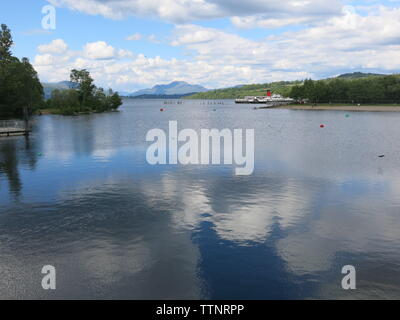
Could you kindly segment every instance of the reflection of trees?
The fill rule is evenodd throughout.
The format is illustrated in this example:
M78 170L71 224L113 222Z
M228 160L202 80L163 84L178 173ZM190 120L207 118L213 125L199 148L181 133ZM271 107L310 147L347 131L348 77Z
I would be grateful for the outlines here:
M82 117L78 119L80 126L75 124L76 118L69 122L70 127L66 132L70 133L70 138L73 143L72 144L75 154L80 155L87 155L87 154L91 155L95 147L95 130L93 122L93 117Z
M42 117L40 120L41 124L38 126L39 134L42 138L43 150L48 155L66 154L80 157L91 155L96 146L95 145L97 139L102 140L96 136L96 134L93 122L94 118L98 118L98 115L93 115L87 116L83 115L78 117L65 117L61 119L57 117Z
M31 141L27 138L24 139L20 137L15 138L5 138L0 141L0 176L5 175L8 181L10 193L14 194L19 197L22 188L22 184L18 167L21 164L26 164L30 169L34 169L36 165L37 160L35 151Z
M19 174L17 166L18 161L17 158L17 153L16 146L13 139L0 144L0 174L4 174L7 178L9 183L9 188L11 192L18 195L21 189L21 183Z

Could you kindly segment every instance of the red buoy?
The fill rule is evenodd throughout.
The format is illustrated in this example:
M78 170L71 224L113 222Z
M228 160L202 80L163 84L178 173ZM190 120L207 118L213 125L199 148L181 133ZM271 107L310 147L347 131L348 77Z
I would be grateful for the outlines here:
M162 108L159 110L162 112L165 110Z
M324 128L326 126L322 124L321 123L320 128Z

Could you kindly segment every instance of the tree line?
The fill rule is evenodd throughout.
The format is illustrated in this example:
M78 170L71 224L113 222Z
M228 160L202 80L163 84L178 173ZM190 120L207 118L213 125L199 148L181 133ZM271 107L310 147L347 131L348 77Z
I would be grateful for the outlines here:
M93 83L94 81L87 70L72 70L70 76L71 82L74 84L73 89L65 90L54 90L50 99L44 101L44 92L43 87L39 80L37 72L30 63L28 58L23 58L20 60L12 55L11 49L13 41L10 29L3 23L0 30L0 118L13 118L27 116L31 115L39 109L49 108L55 113L67 115L90 112L101 112L115 110L123 103L118 93L112 91L111 89L106 92L101 88L97 88Z
M400 75L389 75L387 76L375 76L357 79L333 79L314 81L310 79L304 81L303 84L292 86L289 96L297 100L307 100L311 103L341 103L364 104L396 104L400 103Z
M47 109L55 110L59 113L65 115L70 115L82 113L101 112L117 110L122 103L122 99L117 92L113 92L110 88L106 93L103 88L97 88L93 83L94 81L90 74L86 69L80 70L75 70L71 70L70 79L76 89L60 90L54 90L51 95L51 98L47 100L45 104Z
M244 85L228 88L212 90L206 92L202 92L194 94L184 98L187 99L232 99L243 98L246 96L265 96L268 90L274 91L272 93L280 94L284 96L288 96L292 85L302 83L299 81L295 82L291 82L279 81L281 82L276 82L261 84L256 84Z
M10 30L5 24L2 24L0 31L0 117L4 118L17 117L22 117L26 113L30 114L40 107L43 103L43 88L39 80L37 73L30 63L28 58L23 58L20 60L12 55L11 48L13 41Z

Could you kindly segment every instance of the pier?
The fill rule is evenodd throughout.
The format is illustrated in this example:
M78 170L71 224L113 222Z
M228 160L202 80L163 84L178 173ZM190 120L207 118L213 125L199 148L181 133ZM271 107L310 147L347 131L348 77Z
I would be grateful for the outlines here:
M0 121L0 137L2 137L6 136L6 137L18 135L29 135L30 129L29 131L29 127L26 127L24 121L10 120L2 120L4 121Z

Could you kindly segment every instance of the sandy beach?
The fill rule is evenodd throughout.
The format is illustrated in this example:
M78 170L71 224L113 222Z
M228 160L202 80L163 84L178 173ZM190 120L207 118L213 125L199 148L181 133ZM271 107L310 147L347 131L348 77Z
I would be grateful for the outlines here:
M280 109L303 110L330 110L343 111L366 112L400 112L400 106L391 105L393 106L371 106L373 105L365 106L338 106L330 105L332 106L326 105L315 106L305 105L291 105L287 106L281 106L276 109Z

